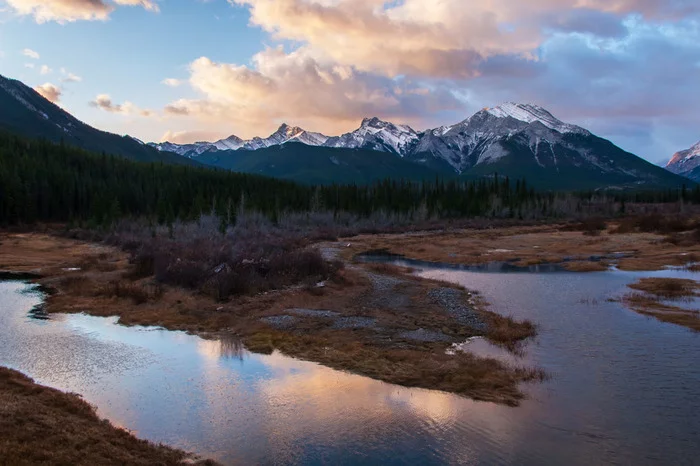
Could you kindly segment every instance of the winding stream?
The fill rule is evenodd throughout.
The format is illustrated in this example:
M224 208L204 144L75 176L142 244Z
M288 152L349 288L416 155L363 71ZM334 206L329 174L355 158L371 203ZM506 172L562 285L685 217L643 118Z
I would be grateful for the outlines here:
M99 414L147 439L174 445L231 464L505 464L696 464L700 451L700 334L633 313L608 299L624 292L626 285L640 276L694 276L687 272L670 270L652 273L494 273L433 267L422 263L420 275L456 282L481 292L496 311L532 320L540 325L540 336L526 348L525 362L541 366L553 376L548 382L523 386L529 397L518 409L477 402L440 392L399 387L276 354L267 356L248 353L233 341L208 341L187 334L151 328L118 326L116 320L80 315L56 315L47 320L31 318L29 311L43 299L34 286L18 281L0 282L0 364L22 371L43 384L78 393L98 407ZM493 349L480 340L470 345L470 350L491 354Z

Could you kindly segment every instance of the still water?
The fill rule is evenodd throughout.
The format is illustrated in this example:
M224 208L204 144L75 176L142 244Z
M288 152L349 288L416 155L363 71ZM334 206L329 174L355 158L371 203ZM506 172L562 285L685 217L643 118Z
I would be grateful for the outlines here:
M636 464L699 464L700 452L700 334L635 314L606 299L624 293L626 284L641 276L692 276L688 272L670 271L651 273L493 273L422 266L420 275L456 282L481 292L495 311L533 320L540 325L540 335L527 348L522 363L539 365L552 375L550 381L522 386L530 397L518 409L472 401L441 392L399 387L275 354L267 356L246 353L234 341L208 341L182 333L150 328L128 328L117 325L116 320L79 315L60 315L44 321L30 317L29 311L43 298L32 286L21 282L0 282L0 363L28 374L40 383L81 394L104 417L144 438L173 445L230 464ZM478 341L470 348L491 354L490 346Z

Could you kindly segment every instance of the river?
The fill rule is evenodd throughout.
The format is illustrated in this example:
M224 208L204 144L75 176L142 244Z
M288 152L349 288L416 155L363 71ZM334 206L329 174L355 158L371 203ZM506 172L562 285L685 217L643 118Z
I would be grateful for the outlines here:
M634 313L607 299L623 293L627 284L641 276L696 277L689 272L672 270L650 273L605 272L585 274L547 270L542 273L491 273L487 271L458 270L422 264L418 274L451 281L479 291L497 312L534 320L539 326L539 337L527 346L521 363L541 366L552 376L547 382L522 386L529 398L516 408L473 401L442 392L400 387L283 356L249 354L233 340L211 341L183 333L153 328L119 326L115 319L76 315L54 315L48 320L36 319L30 311L44 299L35 286L19 281L0 281L0 364L22 371L40 383L79 394L97 407L100 415L142 437L188 450L230 464L583 464L696 464L700 455L700 334ZM474 351L499 356L499 352L480 340L469 346Z

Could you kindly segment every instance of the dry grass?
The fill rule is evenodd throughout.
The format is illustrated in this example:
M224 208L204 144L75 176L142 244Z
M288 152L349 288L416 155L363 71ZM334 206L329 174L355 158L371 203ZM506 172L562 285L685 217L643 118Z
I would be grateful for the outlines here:
M117 315L124 325L155 325L202 334L228 333L238 335L252 351L267 352L277 349L288 355L309 360L397 384L445 390L478 399L516 405L523 396L518 387L519 382L541 378L543 374L537 370L511 368L496 361L488 361L468 355L449 356L444 353L450 345L481 333L458 323L443 307L427 298L431 289L450 285L410 276L410 269L383 265L354 265L340 270L322 287L314 285L298 286L251 295L237 296L225 302L219 302L207 294L162 284L156 294L144 292L153 282L153 277L144 277L137 263L129 263L128 254L113 248L100 248L96 251L78 244L83 256L65 262L56 256L47 255L44 262L46 275L40 282L58 291L47 298L47 312L85 312L100 316ZM345 318L375 319L375 326L338 328L328 319L310 317L298 319L292 329L275 328L260 320L266 317L285 315L286 309L332 309ZM479 312L492 327L487 337L504 347L516 350L518 342L531 337L535 330L531 323L519 323L481 308ZM444 334L446 341L430 342L407 340L399 335L421 329ZM394 289L376 291L366 271L399 282ZM27 237L13 244L12 254L32 249L33 239L47 244L51 239L44 237ZM79 262L87 268L71 272L63 270ZM117 265L116 270L105 271L102 261ZM0 245L0 262L10 252ZM102 259L95 261L88 257L102 253ZM55 238L59 244L66 240Z
M606 230L600 230L602 223L549 225L507 227L488 230L457 230L438 232L422 232L398 235L364 235L346 239L352 245L341 252L347 260L356 254L374 250L399 255L418 260L468 265L476 265L490 262L509 261L515 265L524 266L549 263L560 264L568 270L585 272L602 271L614 264L622 270L638 271L647 270L660 270L668 266L684 266L700 260L700 241L695 241L695 230L673 233L674 229L681 228L671 219L659 231L641 221L642 227L620 227L627 224L622 220L609 222ZM592 237L588 232L597 232ZM695 225L691 221L686 226Z
M610 266L610 261L571 261L563 264L563 267L567 270L574 272L600 272L604 271L609 270Z
M194 464L194 458L182 451L138 439L128 432L113 426L106 421L99 419L92 407L78 396L35 384L31 379L15 371L0 366L0 465L32 465L36 464L57 465L162 465ZM195 464L214 464L211 460Z
M642 278L637 282L629 285L630 288L650 294L662 298L672 299L687 298L697 296L700 289L700 285L697 281L689 279L667 278Z
M686 327L692 330L700 332L700 312L696 310L683 308L682 303L696 297L700 296L700 283L694 280L667 278L645 278L628 286L640 292L627 294L622 300L631 309L643 315L651 316L661 321ZM678 305L670 304L664 301L676 300Z
M487 319L489 325L489 329L486 334L487 339L493 343L503 347L516 354L520 352L525 341L536 336L537 332L535 324L528 320L522 321L516 321L511 317L505 317L491 312Z
M246 347L252 350L265 353L276 349L299 358L316 361L333 368L360 374L379 380L404 386L436 389L459 394L473 399L517 406L524 396L517 386L522 382L543 380L546 376L543 371L532 368L512 368L494 359L479 358L467 353L461 353L451 356L445 354L446 345L435 343L405 348L383 348L340 335L298 335L276 331L258 332L245 340Z

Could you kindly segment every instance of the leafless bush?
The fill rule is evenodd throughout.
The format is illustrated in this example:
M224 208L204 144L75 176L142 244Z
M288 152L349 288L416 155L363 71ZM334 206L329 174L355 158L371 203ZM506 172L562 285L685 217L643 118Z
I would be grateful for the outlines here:
M669 215L656 212L652 213L628 217L620 220L618 227L612 233L622 233L639 232L665 234L671 234L684 232L699 228L698 222L687 216Z
M124 245L131 253L132 271L124 277L135 281L152 275L158 282L198 290L220 300L225 300L231 296L256 293L297 284L315 283L331 277L342 265L324 260L320 252L309 247L310 243L318 240L320 236L335 236L337 230L331 229L333 216L314 213L307 216L286 217L284 225L274 224L264 216L258 214L242 215L234 227L228 228L223 236L219 228L219 224L214 217L204 216L196 223L176 223L168 229L126 222L119 224L110 235L107 241L116 245ZM314 222L322 224L324 229L314 228Z

